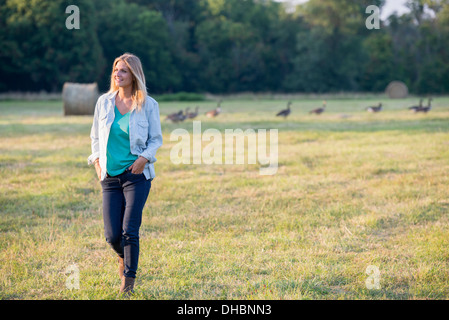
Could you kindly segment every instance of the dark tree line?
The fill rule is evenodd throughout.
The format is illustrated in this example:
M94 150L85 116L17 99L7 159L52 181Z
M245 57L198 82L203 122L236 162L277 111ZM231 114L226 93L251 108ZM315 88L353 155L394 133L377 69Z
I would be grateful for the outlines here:
M141 58L146 74L148 88L151 93L177 92L181 91L223 93L247 91L260 92L314 92L355 91L382 92L391 80L402 80L416 93L449 93L449 0L409 0L410 13L399 16L393 15L377 29L370 30L364 25L367 18L366 7L373 4L381 8L385 0L312 0L298 7L295 12L287 12L282 4L268 0L19 0L0 0L0 91L60 91L64 82L98 82L102 91L107 90L112 60L124 52L132 52ZM67 30L65 7L74 4L80 8L80 30Z

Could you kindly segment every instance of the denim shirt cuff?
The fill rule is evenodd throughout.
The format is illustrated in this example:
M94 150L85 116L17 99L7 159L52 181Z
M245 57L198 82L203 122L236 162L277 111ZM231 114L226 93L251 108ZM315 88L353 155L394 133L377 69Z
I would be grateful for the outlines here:
M138 156L140 156L148 160L148 163L153 163L157 161L157 160L154 156L150 155L147 153L143 152L143 153Z
M94 153L88 157L87 162L88 160L88 165L90 166L94 164L95 160L99 158L99 152L95 152L97 153Z

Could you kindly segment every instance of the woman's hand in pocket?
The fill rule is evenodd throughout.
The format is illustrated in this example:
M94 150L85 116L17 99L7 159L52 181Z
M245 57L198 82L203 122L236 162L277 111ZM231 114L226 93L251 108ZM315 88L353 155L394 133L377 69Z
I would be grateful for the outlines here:
M148 161L147 159L143 157L139 157L129 168L133 174L142 174L144 170L145 166Z

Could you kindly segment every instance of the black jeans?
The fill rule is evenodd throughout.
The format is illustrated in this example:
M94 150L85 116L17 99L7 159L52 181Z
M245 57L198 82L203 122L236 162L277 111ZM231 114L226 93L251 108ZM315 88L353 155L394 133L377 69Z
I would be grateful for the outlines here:
M151 188L151 181L146 179L144 174L134 174L127 170L123 174L113 177L108 175L101 183L103 191L103 209L104 231L106 240L120 257L124 258L125 269L124 273L125 277L131 277L135 279L138 265L139 249L139 231L142 219L142 212Z

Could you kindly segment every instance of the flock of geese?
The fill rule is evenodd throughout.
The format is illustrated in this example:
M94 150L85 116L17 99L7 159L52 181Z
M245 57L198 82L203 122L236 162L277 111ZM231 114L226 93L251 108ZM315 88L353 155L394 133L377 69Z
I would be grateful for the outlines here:
M275 115L277 116L281 116L285 118L290 115L291 111L291 109L290 107L292 103L293 102L289 101L286 109L282 110ZM326 107L327 103L326 101L323 101L323 103L322 107L314 109L310 111L309 110L309 114L316 114L318 115L324 112Z
M197 105L194 112L189 112L191 107L187 107L185 111L181 110L177 112L168 115L165 120L167 121L168 120L174 122L174 123L181 122L187 119L193 119L197 117L199 113L199 108ZM217 116L221 113L221 99L218 103L216 108L205 113L206 117L213 118Z
M186 108L186 110L181 110L177 112L171 114L167 116L165 120L173 121L174 123L181 122L187 119L193 119L197 117L199 113L199 107L197 106L193 112L190 112L190 107ZM412 106L407 109L415 113L420 113L418 112L426 113L431 110L432 106L431 105L432 98L429 98L427 106L423 106L424 99L420 99L419 105ZM212 110L206 112L205 115L210 118L213 118L219 115L222 111L221 106L221 99L218 103L216 108ZM287 108L280 111L275 115L278 117L282 117L287 118L291 113L291 107L292 103L290 100L287 104ZM321 107L309 111L309 114L314 114L319 115L323 113L326 109L327 102L323 100L323 103ZM377 113L382 111L382 103L380 103L376 106L370 106L365 108L366 111L373 113Z
M432 106L431 105L431 101L434 99L429 97L427 106L423 106L423 103L424 99L420 99L419 105L409 107L408 110L410 110L415 113L417 113L421 112L426 113L431 110ZM276 114L276 116L283 117L285 118L289 116L291 112L291 108L290 107L292 103L290 100L287 105L287 108L280 111ZM366 111L373 113L377 113L381 111L382 111L382 103L380 103L376 106L370 106L365 108ZM318 115L324 112L326 108L327 102L323 100L323 104L322 107L309 111L309 114L316 114Z

